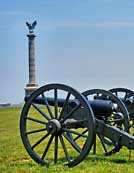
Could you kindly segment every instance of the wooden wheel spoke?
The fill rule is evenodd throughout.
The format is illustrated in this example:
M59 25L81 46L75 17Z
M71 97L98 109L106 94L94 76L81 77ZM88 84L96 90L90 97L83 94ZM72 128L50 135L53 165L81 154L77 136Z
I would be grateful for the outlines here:
M129 97L129 93L127 92L126 91L124 98L125 100Z
M58 92L57 94L57 89L54 89L54 99L55 113L55 117L57 120L58 114L58 98L57 100L58 94L57 96Z
M70 117L71 117L72 114L80 108L80 104L79 104L73 108L63 119L63 121L64 121Z
M43 154L41 158L42 158L42 161L44 159L49 149L53 139L54 135L51 135L51 136L45 149Z
M72 138L68 135L64 133L63 134L64 136L69 142L77 151L77 152L81 153L82 151L82 150L76 143L73 139L74 138Z
M42 93L42 97L44 101L45 106L46 106L48 111L51 118L53 119L54 117L50 108L50 106L47 99L44 94L45 93Z
M56 134L55 138L55 142L54 155L54 163L57 163L58 155L58 136Z
M84 133L76 132L76 131L65 128L62 129L66 132L68 132L74 134L80 136L78 137L88 138L88 136L83 134Z
M33 149L38 145L45 139L49 136L49 133L46 134L33 145L32 146L31 148Z
M71 160L68 152L64 141L62 136L61 135L59 136L62 147L66 157L67 161L70 162Z
M68 93L65 100L64 104L62 108L62 111L61 111L59 119L63 116L64 111L67 105L71 94L69 93Z
M98 134L98 138L99 137L103 147L105 153L107 153L108 152L104 142L104 140L102 136Z
M49 121L51 119L37 106L36 104L32 103L32 105L43 117Z
M115 94L118 98L118 92L116 90Z
M74 141L80 138L82 136L79 135L73 139L75 140ZM89 131L88 130L88 129L85 130L81 133L84 134Z
M34 130L26 132L27 135L30 134L41 132L46 130L46 128L41 129L35 130Z
M29 117L27 117L25 118L34 122L47 125L47 123L41 120L39 120L35 118Z

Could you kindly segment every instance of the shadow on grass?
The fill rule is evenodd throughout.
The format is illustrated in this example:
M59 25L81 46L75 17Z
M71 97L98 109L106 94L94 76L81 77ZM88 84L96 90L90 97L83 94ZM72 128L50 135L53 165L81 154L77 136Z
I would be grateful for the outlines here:
M126 164L130 163L134 163L134 160L130 161L132 160L129 160L121 158L111 158L101 155L91 155L91 154L86 158L83 160L86 162L111 162L117 164L124 164L128 163Z

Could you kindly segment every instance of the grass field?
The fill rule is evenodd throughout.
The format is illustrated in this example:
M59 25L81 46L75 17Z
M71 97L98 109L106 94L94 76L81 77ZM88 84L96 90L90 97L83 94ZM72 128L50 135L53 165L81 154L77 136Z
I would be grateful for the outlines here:
M120 152L113 155L114 156L107 157L102 154L103 153L98 153L97 155L89 154L85 160L75 167L71 168L65 167L67 166L62 165L62 163L50 166L49 168L43 167L35 163L26 152L21 140L19 130L19 122L21 110L21 108L3 108L5 109L0 109L0 173L47 173L58 172L56 173L65 172L69 172L76 173L80 172L84 173L88 172L91 173L96 172L94 173L99 173L103 172L108 173L132 173L134 170L134 151L131 152L131 156L129 159L129 150L125 148L123 148Z

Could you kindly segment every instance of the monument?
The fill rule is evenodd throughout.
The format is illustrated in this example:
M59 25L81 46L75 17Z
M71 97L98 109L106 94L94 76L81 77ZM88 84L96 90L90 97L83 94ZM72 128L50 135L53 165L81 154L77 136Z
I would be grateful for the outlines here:
M28 25L29 32L27 36L28 38L28 48L29 64L29 83L26 85L25 92L26 97L27 95L31 95L32 92L38 88L38 86L36 82L35 69L35 45L34 40L35 42L35 37L36 37L33 30L34 30L34 29L37 24L37 22L35 21L32 23L30 23L26 22L27 27Z

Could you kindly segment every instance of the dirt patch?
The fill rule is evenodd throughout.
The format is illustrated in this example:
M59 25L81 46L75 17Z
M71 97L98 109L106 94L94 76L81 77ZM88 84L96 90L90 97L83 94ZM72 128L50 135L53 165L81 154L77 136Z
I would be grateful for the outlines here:
M31 160L28 158L24 158L17 160L13 160L14 162L21 163L29 162Z

